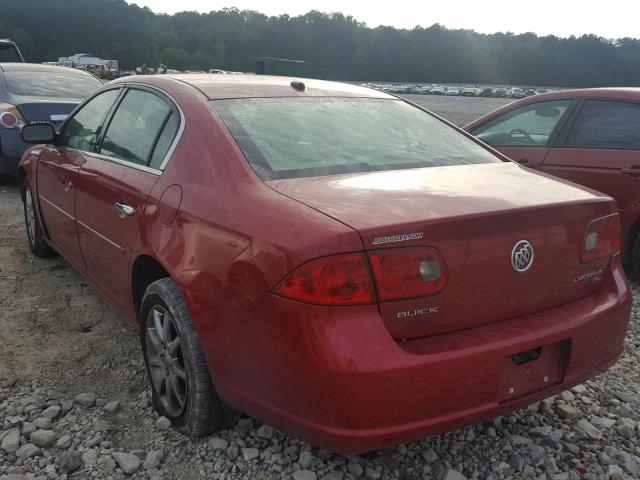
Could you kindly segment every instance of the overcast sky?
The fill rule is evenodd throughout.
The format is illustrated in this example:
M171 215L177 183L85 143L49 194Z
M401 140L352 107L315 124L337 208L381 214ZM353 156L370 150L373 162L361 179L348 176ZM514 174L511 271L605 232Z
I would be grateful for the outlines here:
M401 28L412 28L417 25L427 26L439 22L449 28L468 28L484 33L507 31L519 33L532 31L540 35L552 34L560 36L580 35L584 33L592 33L609 38L628 37L640 37L640 0L531 0L527 1L463 0L408 0L396 2L374 0L225 0L127 0L142 6L146 6L158 13L173 13L186 10L207 12L227 7L256 10L269 15L289 14L293 16L305 13L313 9L328 12L338 11L350 15L372 27L383 24Z

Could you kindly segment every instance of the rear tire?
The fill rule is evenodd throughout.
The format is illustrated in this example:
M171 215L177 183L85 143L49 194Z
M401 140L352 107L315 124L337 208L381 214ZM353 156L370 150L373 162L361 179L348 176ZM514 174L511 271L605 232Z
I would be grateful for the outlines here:
M152 398L154 406L160 414L168 418L177 430L187 435L197 437L207 435L214 431L230 427L237 421L239 415L236 411L225 405L219 397L212 383L210 373L191 316L177 285L169 278L163 278L150 284L143 297L140 315L140 335L143 354L152 391Z
M26 181L23 183L23 190L22 194L25 223L27 233L27 237L30 249L37 257L46 258L55 255L55 253L46 242L43 233L37 211L35 207L34 198L30 187Z

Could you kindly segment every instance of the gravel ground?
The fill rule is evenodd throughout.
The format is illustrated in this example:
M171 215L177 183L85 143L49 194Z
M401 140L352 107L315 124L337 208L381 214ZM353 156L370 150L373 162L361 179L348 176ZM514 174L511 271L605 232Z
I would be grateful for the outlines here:
M320 450L244 416L235 427L205 439L191 440L167 428L167 419L159 418L151 406L137 335L60 259L37 260L27 248L17 187L0 187L0 418L0 480L120 478L179 480L256 478L261 479L325 480L358 479L442 479L446 480L519 478L534 479L640 479L640 289L633 283L635 305L624 355L609 371L569 391L517 412L462 430L377 452L365 457L344 457ZM454 121L461 124L471 120L468 113L481 114L498 106L479 99L420 97L428 107L443 115L456 104L460 111Z

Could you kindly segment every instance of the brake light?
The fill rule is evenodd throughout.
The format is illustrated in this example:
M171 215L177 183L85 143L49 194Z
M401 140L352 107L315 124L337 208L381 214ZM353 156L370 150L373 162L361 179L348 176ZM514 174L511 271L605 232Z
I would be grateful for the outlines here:
M586 230L581 253L580 258L583 263L589 263L599 259L611 257L620 251L621 241L621 225L618 213L599 218L589 223Z
M375 301L372 279L365 254L346 254L322 258L306 263L286 277L275 289L275 293L287 298L317 305L352 305L369 304Z
M404 248L379 250L369 254L376 284L379 301L395 300L433 295L442 292L447 285L448 277L445 263L440 253L436 249L423 247L424 248Z
M23 118L18 109L14 105L6 103L0 103L0 126L11 129L18 129L22 127L25 123Z

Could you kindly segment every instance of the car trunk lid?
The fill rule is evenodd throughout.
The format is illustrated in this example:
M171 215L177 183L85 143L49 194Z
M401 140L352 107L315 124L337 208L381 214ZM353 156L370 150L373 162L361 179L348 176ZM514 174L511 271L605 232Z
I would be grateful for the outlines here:
M74 99L69 99L38 97L14 96L9 99L9 102L17 107L26 122L45 121L56 123L62 122L81 101Z
M521 316L557 306L588 295L599 287L608 265L608 259L585 265L579 261L586 226L591 220L612 213L612 200L608 197L541 174L528 171L513 163L501 163L417 169L268 181L272 188L334 218L358 231L366 251L370 253L380 249L412 247L431 247L442 253L448 273L448 284L442 293L426 297L379 302L379 309L383 320L394 338L404 339L454 331ZM524 272L517 272L512 265L512 252L520 240L530 241L534 251L533 264Z

